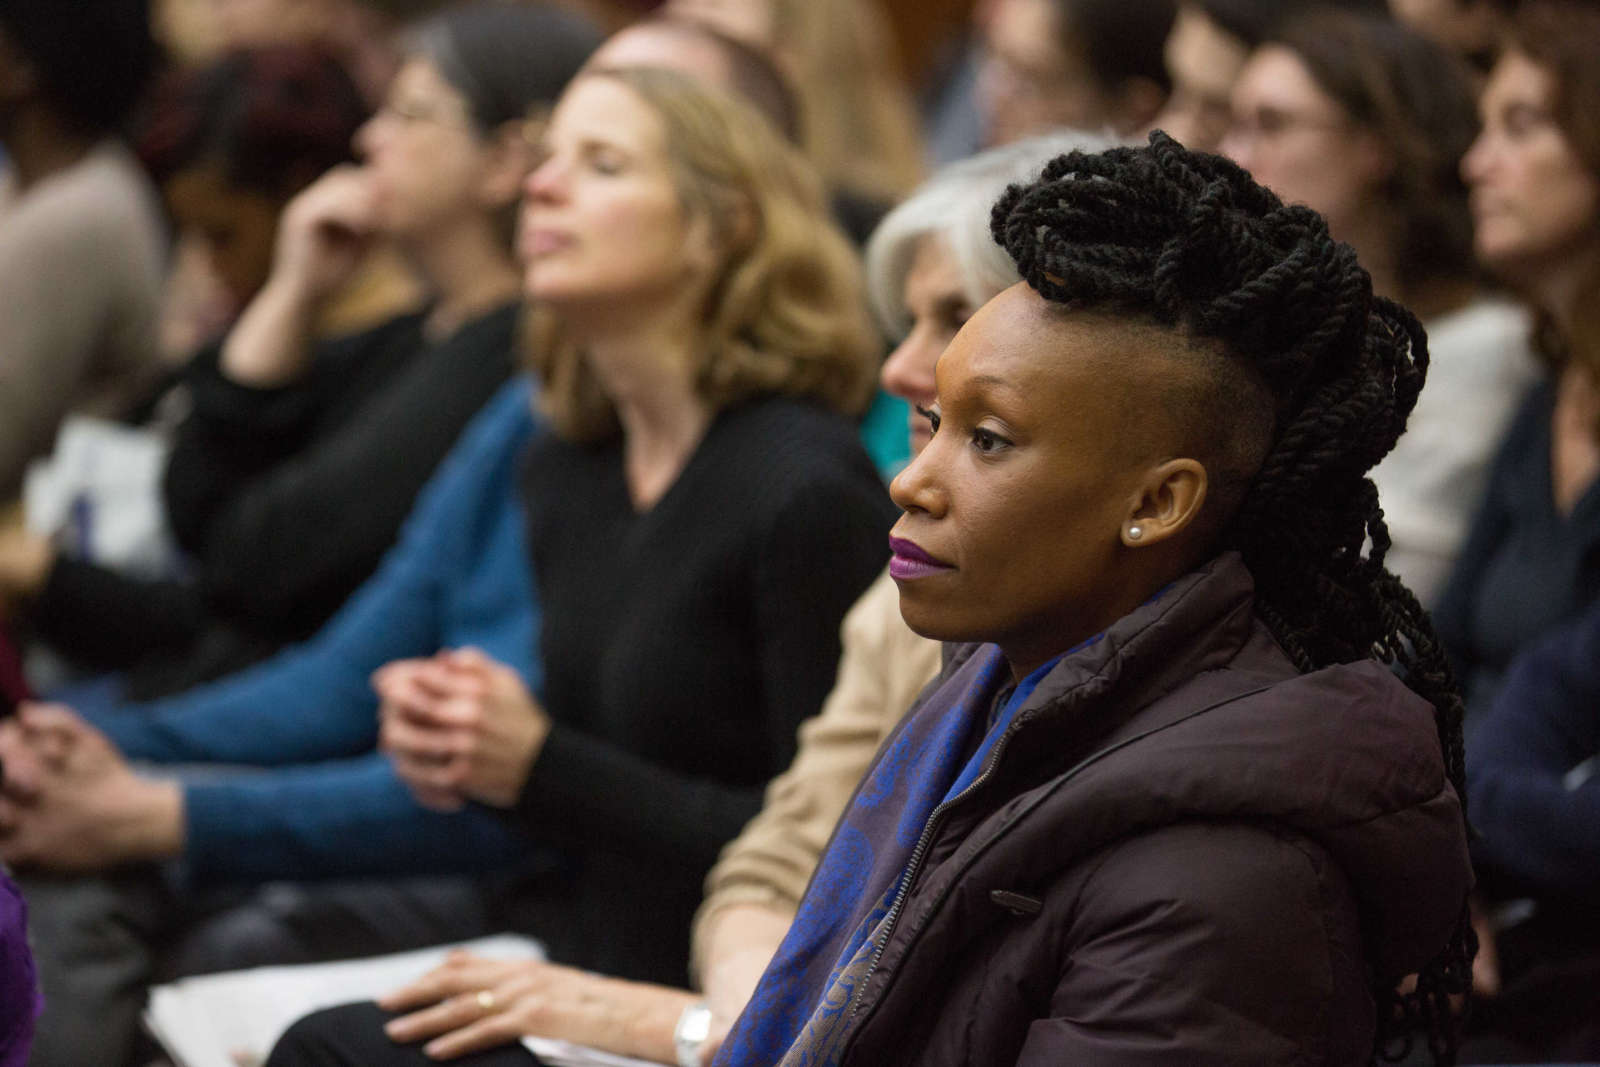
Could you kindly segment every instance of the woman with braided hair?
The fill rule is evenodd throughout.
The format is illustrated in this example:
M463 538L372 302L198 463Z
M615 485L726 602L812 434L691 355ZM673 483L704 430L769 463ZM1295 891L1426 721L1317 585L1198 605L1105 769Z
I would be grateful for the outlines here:
M902 613L913 630L947 642L945 670L883 748L834 834L788 935L717 1058L723 1065L1367 1063L1423 1029L1439 1062L1454 1056L1456 995L1465 989L1472 947L1463 913L1471 878L1461 800L1460 706L1445 662L1415 597L1383 567L1389 543L1367 471L1395 444L1425 378L1426 339L1412 314L1372 293L1368 276L1310 208L1285 206L1233 164L1153 134L1149 147L1059 157L1034 184L1011 187L994 208L993 230L1023 277L969 320L939 361L933 438L891 488L904 513L891 535Z

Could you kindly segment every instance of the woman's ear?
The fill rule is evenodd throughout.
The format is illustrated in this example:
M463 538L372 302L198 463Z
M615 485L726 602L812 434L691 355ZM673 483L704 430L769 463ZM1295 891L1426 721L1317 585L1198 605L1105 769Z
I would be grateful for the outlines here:
M702 208L692 211L683 248L687 269L697 273L719 271L728 260L747 248L757 235L758 224L754 206L746 197L740 197L726 201L715 208ZM719 217L710 216L713 210Z
M1201 513L1208 492L1208 474L1202 463L1190 458L1180 458L1167 461L1150 470L1142 481L1138 497L1123 524L1121 539L1125 547L1140 548L1167 541L1191 526Z

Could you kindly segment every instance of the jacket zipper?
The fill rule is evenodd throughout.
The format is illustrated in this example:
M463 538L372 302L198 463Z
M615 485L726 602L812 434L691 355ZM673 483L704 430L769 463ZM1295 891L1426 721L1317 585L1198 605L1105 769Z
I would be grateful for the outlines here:
M882 933L876 943L867 969L852 995L849 1016L852 1022L861 1008L861 997L886 948L941 817L948 809L979 788L992 776L1011 738L1032 716L1024 718L1019 715L997 741L980 775L960 793L940 803L930 815L909 859L895 898L881 925Z

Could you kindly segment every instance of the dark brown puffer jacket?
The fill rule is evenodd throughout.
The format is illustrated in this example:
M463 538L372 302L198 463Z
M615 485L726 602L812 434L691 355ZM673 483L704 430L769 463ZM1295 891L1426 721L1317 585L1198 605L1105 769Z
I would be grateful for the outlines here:
M1446 778L1430 707L1376 662L1362 662L1299 675L1253 613L1253 584L1238 556L1224 555L1112 627L1100 642L1061 661L1023 705L988 775L930 823L926 848L897 917L878 933L882 953L851 1005L843 1064L860 1065L1356 1064L1368 1062L1375 1028L1369 973L1395 978L1418 970L1445 945L1472 883L1460 805ZM943 674L949 687L966 685L971 649L957 651Z

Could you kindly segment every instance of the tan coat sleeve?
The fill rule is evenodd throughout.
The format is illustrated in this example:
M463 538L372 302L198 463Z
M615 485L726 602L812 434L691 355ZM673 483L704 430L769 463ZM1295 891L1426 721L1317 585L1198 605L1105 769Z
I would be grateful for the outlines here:
M819 714L800 725L798 751L790 767L767 786L762 810L724 850L706 880L706 896L694 923L693 954L696 974L705 949L708 921L716 912L734 905L757 904L792 916L835 825L878 748L940 666L940 646L911 632L900 617L898 591L885 571L848 612L842 625L842 652L838 677Z
M0 222L0 412L0 499L18 489L27 461L48 451L62 417L69 411L113 415L152 379L157 365L154 325L161 283L161 240L153 205L141 201L143 179L121 149L103 148L19 198Z

